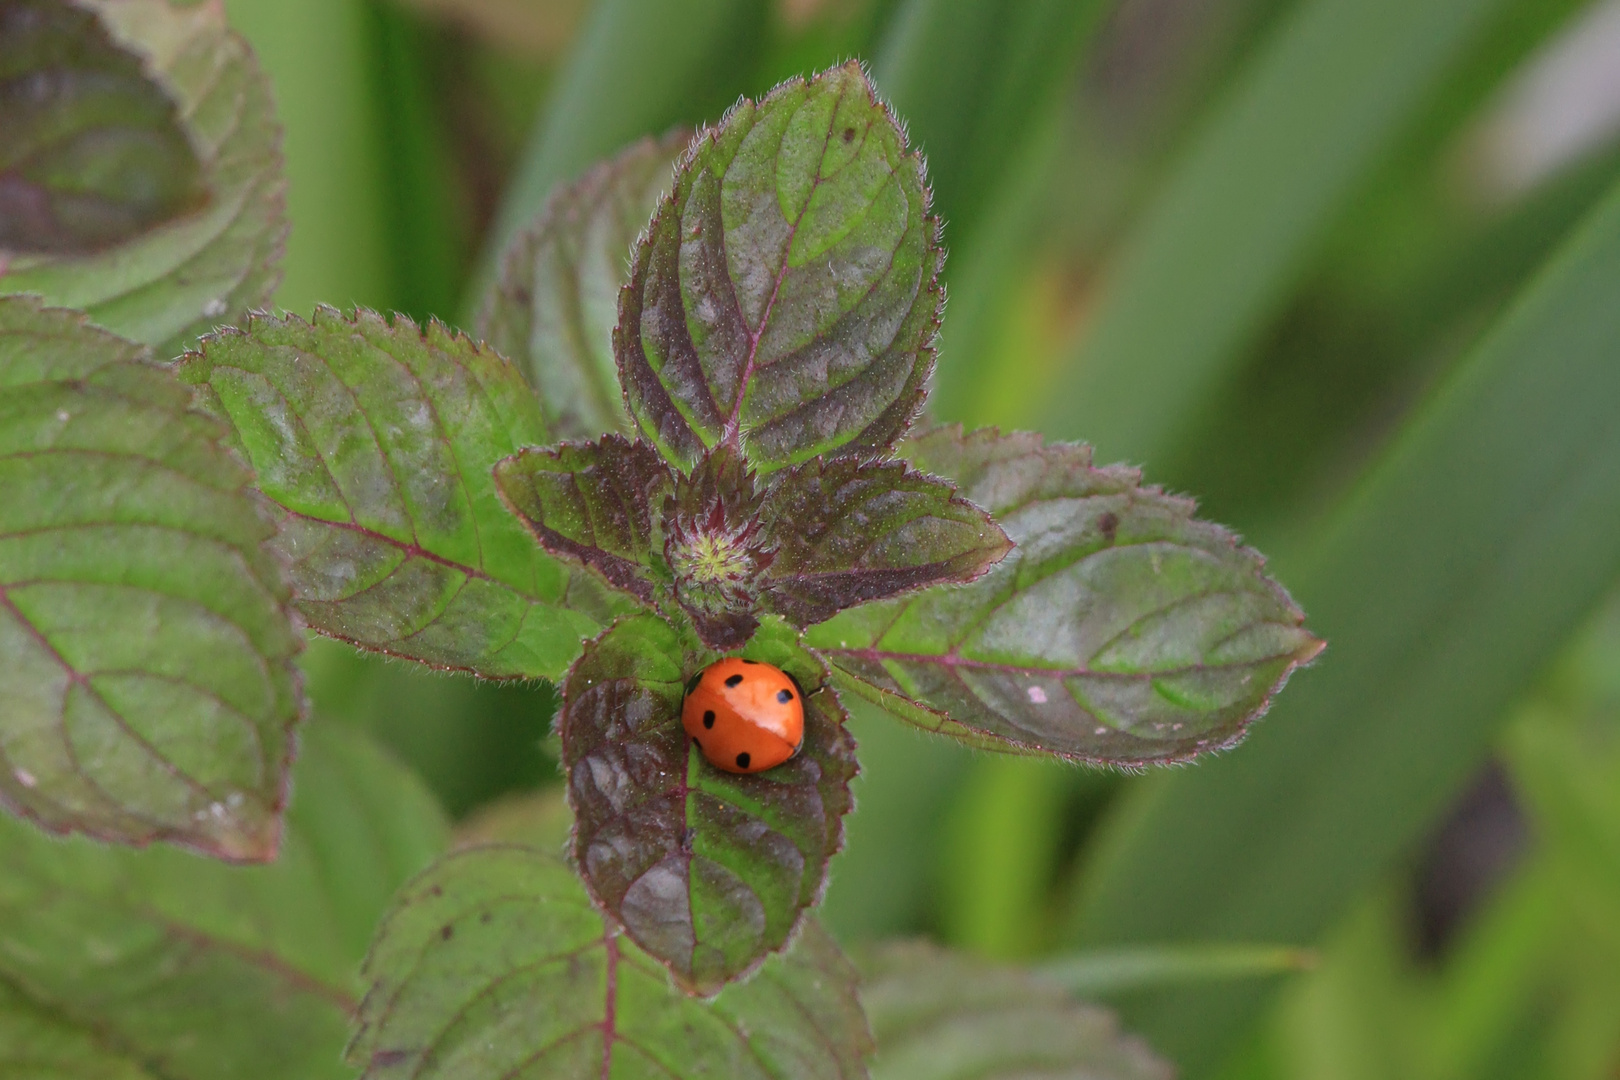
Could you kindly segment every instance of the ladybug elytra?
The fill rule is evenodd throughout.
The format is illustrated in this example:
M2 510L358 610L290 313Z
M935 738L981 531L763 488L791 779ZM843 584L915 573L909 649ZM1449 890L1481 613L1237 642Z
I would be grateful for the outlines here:
M770 664L728 657L710 665L690 682L682 707L683 729L713 766L732 773L757 773L774 767L797 755L803 743L804 715L800 689L792 677Z

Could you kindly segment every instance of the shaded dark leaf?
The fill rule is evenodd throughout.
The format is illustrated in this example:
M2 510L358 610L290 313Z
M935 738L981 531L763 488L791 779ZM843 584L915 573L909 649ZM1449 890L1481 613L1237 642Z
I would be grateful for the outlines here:
M573 855L590 893L639 945L665 964L687 990L706 994L755 969L768 953L782 949L824 888L828 858L842 845L842 818L852 805L848 786L856 771L854 744L820 662L797 643L797 634L778 621L766 622L740 655L773 664L796 678L804 690L805 732L803 752L775 769L746 776L714 769L685 736L679 714L686 681L716 657L683 640L674 627L654 615L627 616L591 644L567 677L559 722L569 798L576 817Z
M350 316L321 307L310 324L294 316L253 318L245 331L223 331L183 358L177 370L229 422L258 473L258 488L275 506L298 607L315 630L367 649L491 677L557 677L578 653L580 640L608 621L612 602L598 582L548 556L500 501L491 472L498 461L545 438L538 406L517 371L501 357L434 322L422 329L400 315L390 323L364 309Z
M0 254L0 292L42 294L50 303L84 309L102 326L173 355L205 330L269 303L286 234L280 140L267 82L244 41L229 30L220 4L174 4L164 0L90 0L74 5L38 0L0 0Z
M1295 667L1317 655L1323 644L1302 628L1303 616L1282 588L1264 574L1262 559L1222 528L1194 519L1192 502L1140 486L1136 470L1092 467L1089 448L1073 444L1043 445L1039 436L937 428L905 443L903 453L919 468L953 478L963 495L992 512L1018 547L973 585L933 588L913 598L855 608L811 630L809 640L832 660L838 685L881 706L902 720L986 747L1049 753L1073 759L1127 765L1180 760L1236 743Z
M548 551L594 568L613 585L651 605L658 572L653 568L657 523L665 500L676 479L650 444L611 435L591 444L565 443L553 449L528 449L500 462L495 469L496 485L503 499Z
M0 99L7 105L0 149L0 248L15 253L87 254L121 242L195 207L204 198L199 166L173 101L144 71L141 58L117 45L92 11L53 0L2 0L0 10Z
M725 1077L729 1080L857 1080L866 1076L862 1060L871 1042L856 994L856 973L817 924L807 921L790 952L765 964L752 981L728 988L711 1002L694 1001L671 986L665 971L594 909L573 873L557 857L523 846L473 848L446 858L406 888L381 931L365 970L374 983L362 1006L349 1060L374 1080L494 1080L511 1077L559 1080Z
M903 434L925 396L941 294L936 279L942 254L927 206L922 163L907 151L903 134L854 62L811 79L784 83L758 104L744 100L715 128L702 133L678 168L674 186L635 252L631 280L622 295L613 343L628 403L642 433L683 470L691 468L708 448L724 441L742 446L752 466L764 471L833 451L864 455L886 450Z
M831 461L813 460L788 471L772 489L766 502L766 532L778 545L766 575L764 604L801 626L822 621L845 609L930 585L975 580L1012 548L1005 534L981 509L958 497L952 484L919 473L898 462L864 462L842 457Z
M335 1080L352 1074L341 1064L344 1037L357 1002L357 972L371 932L394 892L441 851L448 831L442 815L418 781L353 732L316 726L308 736L282 856L271 866L239 869L164 847L135 852L77 840L53 841L18 821L0 822L0 1075L168 1080Z
M279 568L267 544L274 532L247 488L252 475L227 448L228 429L191 408L191 395L141 347L90 326L82 313L43 308L32 297L0 300L0 800L48 828L132 843L172 840L221 857L242 860L270 859L276 851L292 735L303 704L294 660L302 647Z
M690 139L690 131L678 130L659 139L643 138L551 195L536 222L511 242L502 258L500 276L484 299L476 332L502 354L513 359L537 391L550 431L564 439L592 439L605 432L633 433L634 427L625 408L612 346L612 332L618 316L618 294L628 278L631 248L671 184L674 161Z
M1170 1080L1174 1071L1138 1039L1121 1034L1111 1012L1076 1002L1062 987L1022 969L988 963L921 943L906 943L880 948L862 966L866 978L862 993L879 1049L872 1066L873 1080L1022 1080L1037 1076L1047 1080Z

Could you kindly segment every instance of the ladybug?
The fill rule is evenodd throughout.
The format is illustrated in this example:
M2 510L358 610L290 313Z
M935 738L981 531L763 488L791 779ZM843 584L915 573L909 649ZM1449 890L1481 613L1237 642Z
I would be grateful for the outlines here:
M736 773L757 773L774 767L797 755L802 746L804 726L803 694L794 678L772 665L739 658L726 658L713 663L690 681L682 708L683 729L709 762L721 770Z

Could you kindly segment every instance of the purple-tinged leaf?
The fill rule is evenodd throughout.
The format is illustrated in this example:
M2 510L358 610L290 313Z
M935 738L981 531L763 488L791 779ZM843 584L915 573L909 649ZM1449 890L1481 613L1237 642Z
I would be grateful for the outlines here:
M365 969L372 986L362 1005L348 1060L369 1080L598 1080L610 1076L620 1080L864 1080L871 1041L856 993L856 972L821 927L807 920L791 951L766 963L751 981L727 988L710 1002L694 1000L671 986L665 971L594 908L573 873L557 857L531 848L490 845L445 857L405 889L381 929Z
M1175 1072L1139 1039L1121 1033L1111 1012L1075 1001L1061 986L1023 969L987 962L918 942L890 945L875 950L861 966L866 978L861 991L878 1045L871 1069L873 1080L950 1080L959 1076L981 1080L1022 1080L1036 1076L1057 1080L1170 1080Z
M665 560L672 576L675 598L689 616L703 641L711 648L724 651L742 646L759 626L757 579L770 565L775 555L759 520L766 493L757 488L754 476L738 453L723 445L705 456L690 475L682 476L663 509Z
M916 472L900 462L862 462L849 458L810 461L782 474L765 501L765 531L776 543L775 556L766 573L763 592L764 605L802 627L830 618L842 610L932 585L975 581L1013 546L1001 529L982 510L958 496L950 483Z
M693 467L707 449L723 442L739 445L760 472L832 452L866 456L886 452L908 427L925 396L940 305L938 223L929 214L922 162L854 62L811 78L784 83L758 104L744 99L717 128L702 132L677 168L674 187L636 248L629 284L621 296L614 348L628 405L642 433L682 470Z
M43 308L33 297L0 300L0 801L49 829L128 843L170 840L222 859L267 860L277 852L292 736L303 703L295 661L302 646L280 570L268 543L274 532L247 487L252 475L228 448L229 430L191 407L191 394L142 347L92 327L83 313Z
M495 482L504 501L546 550L595 569L612 585L652 605L658 574L653 565L655 554L661 559L658 524L665 499L674 487L676 478L650 444L611 434L594 443L565 443L553 449L527 449L496 464Z
M1303 615L1281 587L1264 573L1262 558L1220 527L1194 519L1192 502L1141 486L1138 472L1123 467L1093 468L1089 448L1073 444L1043 445L1038 435L937 428L906 442L901 451L918 469L952 478L964 496L992 513L1018 547L977 583L926 590L914 597L855 608L810 630L809 639L832 662L836 684L908 722L986 747L1128 766L1182 760L1236 743L1292 671L1318 654L1323 644L1303 628Z
M566 679L559 723L569 800L575 814L574 860L592 896L636 943L668 967L685 990L706 995L755 969L769 953L783 949L824 889L828 859L842 846L842 817L851 807L849 784L856 771L853 740L821 663L797 643L797 634L776 620L765 623L739 655L776 665L797 679L805 692L805 739L802 753L777 768L749 776L720 772L692 747L681 726L680 707L686 682L717 657L686 642L671 625L653 614L625 617L589 645Z
M612 331L617 320L619 292L628 279L630 250L672 182L673 165L690 138L690 131L676 130L659 139L643 138L572 183L553 192L534 223L511 241L501 260L500 276L483 301L476 329L497 351L513 360L535 388L551 432L565 439L591 439L608 432L631 434L636 430L625 408L612 346Z
M173 356L206 330L268 303L281 274L278 266L287 231L279 124L275 120L269 83L245 41L229 29L222 5L155 0L8 0L0 5L0 71L7 82L0 143L0 270L0 293L35 293L55 305L85 310L97 324Z
M566 567L541 550L496 494L494 465L522 448L546 441L537 402L514 367L496 354L432 322L423 330L401 316L389 322L364 309L351 316L320 307L312 323L293 317L254 316L245 331L225 330L179 361L178 370L217 414L231 421L243 451L258 471L258 488L274 506L298 607L314 630L370 650L490 677L558 677L579 651L580 640L609 620L614 600L592 576Z

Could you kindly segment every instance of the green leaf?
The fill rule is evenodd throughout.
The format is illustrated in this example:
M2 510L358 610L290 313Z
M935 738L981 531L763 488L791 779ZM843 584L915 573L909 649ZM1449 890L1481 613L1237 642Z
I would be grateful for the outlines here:
M873 1080L1017 1080L1032 1076L1066 1080L1169 1080L1173 1071L1137 1039L1120 1034L1112 1013L1077 1003L1060 985L1017 968L990 964L918 942L892 945L877 950L862 967L866 980L861 991L879 1048L872 1067Z
M832 661L836 685L888 710L902 720L989 748L1048 753L1079 760L1130 765L1181 760L1235 743L1296 666L1315 656L1323 644L1302 629L1302 614L1280 587L1263 573L1261 559L1222 528L1194 519L1192 503L1140 485L1136 470L1092 467L1089 447L1042 443L1038 436L940 427L907 441L901 450L917 467L952 478L964 496L993 513L1018 547L973 585L936 588L909 599L857 608L811 630L808 640Z
M515 368L492 352L432 322L424 330L400 316L391 323L363 309L350 316L321 307L310 324L294 316L255 316L244 331L221 331L179 362L179 373L219 415L229 420L280 522L277 545L287 558L298 607L314 630L370 650L493 678L558 676L578 653L580 641L609 618L610 602L596 582L559 564L540 549L499 500L491 472L497 461L546 439L537 404Z
M767 470L831 452L858 454L886 451L902 435L922 403L933 362L932 343L940 307L938 222L928 215L923 165L854 62L805 81L786 82L758 104L744 99L717 128L703 132L677 170L675 186L635 251L630 284L622 295L614 345L626 399L642 433L683 470L693 466L707 448L723 442L741 447L754 468Z
M105 1045L91 1030L78 1028L47 1010L35 1005L0 980L0 1076L86 1078L90 1080L159 1080L154 1074L137 1062Z
M756 968L769 953L783 949L824 889L828 860L843 843L842 817L851 807L848 785L856 770L853 740L844 728L845 718L819 661L800 646L792 630L775 621L766 623L739 655L773 664L795 677L804 689L805 733L802 753L779 767L749 776L722 772L707 762L681 729L680 709L686 682L717 657L685 643L675 629L656 615L623 618L591 644L567 677L559 724L570 803L576 816L573 857L594 900L691 992L709 994Z
M1289 297L1290 290L1340 212L1422 109L1446 73L1505 0L1310 0L1288 10L1190 144L1104 274L1082 341L1054 386L1047 386L1035 416L1039 428L1056 436L1088 439L1108 456L1157 462Z
M1076 919L1076 936L1086 945L1200 939L1312 941L1343 916L1345 905L1406 856L1475 773L1513 702L1620 575L1620 368L1614 361L1620 319L1612 288L1620 269L1619 186L1589 215L1481 341L1419 410L1322 533L1296 582L1334 646L1331 661L1303 682L1242 752L1141 788L1099 842ZM1132 1011L1138 1023L1191 1070L1213 1070L1264 1001L1260 989L1156 995Z
M301 648L280 570L266 543L274 533L246 489L251 475L225 446L227 430L191 408L190 394L141 347L90 326L81 313L44 308L33 298L0 298L0 554L0 800L47 828L135 844L167 839L232 860L266 859L275 855L293 727L303 707L294 659Z
M977 507L958 496L952 484L914 471L899 462L863 462L848 458L816 459L785 472L765 497L765 535L777 545L764 578L764 604L801 627L826 620L842 610L930 585L972 582L1003 557L1013 546L999 526Z
M477 322L477 334L503 355L512 358L538 392L547 423L556 436L590 440L606 432L629 434L635 429L625 409L612 347L612 332L618 317L619 292L629 277L629 252L671 184L674 163L691 136L682 128L659 139L643 138L551 195L538 218L509 244L501 259L499 277L485 297Z
M267 304L279 278L278 263L286 236L280 139L267 83L245 42L229 30L220 4L177 5L164 0L88 0L78 8L33 0L5 0L0 9L6 27L0 59L9 82L6 129L0 136L0 172L13 170L0 203L0 244L10 249L9 265L0 257L0 290L41 294L52 304L84 309L100 325L173 355L207 329ZM17 234L16 222L56 222L46 235ZM20 90L26 85L47 90L45 98Z
M553 449L527 449L496 464L495 483L502 498L546 550L594 568L611 584L649 605L654 601L655 576L651 571L663 500L675 486L675 478L651 445L612 434L592 444L565 443Z
M573 873L555 856L516 846L479 848L449 856L409 886L382 928L365 970L374 983L363 1004L349 1059L372 1080L456 1078L544 1077L551 1080L726 1077L730 1080L856 1080L867 1075L861 1061L871 1044L855 991L856 975L826 933L807 921L791 952L764 965L752 981L728 988L711 1002L694 1001L671 986L664 970L593 908Z
M357 972L372 930L395 890L443 849L448 826L419 782L353 733L316 724L308 734L282 856L275 865L239 869L164 847L136 852L81 841L55 842L18 821L0 823L0 1073L19 1058L29 1064L18 1075L106 1076L166 1080L274 1080L345 1077L341 1052L359 986Z

